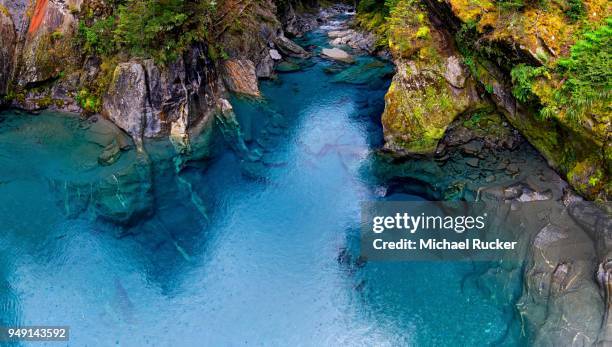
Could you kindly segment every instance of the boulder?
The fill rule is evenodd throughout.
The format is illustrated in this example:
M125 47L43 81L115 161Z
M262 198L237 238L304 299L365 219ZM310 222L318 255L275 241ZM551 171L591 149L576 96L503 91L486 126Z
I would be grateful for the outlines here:
M206 124L212 124L217 107L216 100L225 90L213 65L205 56L203 47L195 45L176 60L163 66L157 66L153 60L133 61L118 64L115 71L107 93L104 98L102 114L128 133L134 140L138 149L142 149L142 138L155 138L169 135L176 146L189 145L190 129L199 134Z
M337 48L323 48L321 54L322 57L333 60L340 61L346 63L353 63L354 61L353 57L345 51L341 49Z
M466 164L472 167L476 167L476 169L479 165L479 159L477 158L467 158L465 162L466 162Z
M347 29L349 30L336 30L330 31L327 33L328 37L332 39L345 37L354 33L355 31L351 29Z
M275 49L270 49L269 53L270 57L274 60L281 60L282 58L282 57L279 52Z
M251 60L230 59L225 61L223 64L223 79L228 89L234 92L250 96L259 97L261 96L259 91L255 66Z
M301 70L301 67L297 64L291 62L285 61L279 63L276 67L276 71L283 72L292 72Z
M371 53L374 51L375 43L375 36L370 33L362 33L351 29L345 30L337 30L328 32L328 37L333 40L330 43L335 46L347 45L354 49L366 51Z
M298 58L302 58L302 59L310 57L310 54L306 51L300 46L284 36L285 35L280 35L275 38L274 42L279 50L284 54L291 57Z

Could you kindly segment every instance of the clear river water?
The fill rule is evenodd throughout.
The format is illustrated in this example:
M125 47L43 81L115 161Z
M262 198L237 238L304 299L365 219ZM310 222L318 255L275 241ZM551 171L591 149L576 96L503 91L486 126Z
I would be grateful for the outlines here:
M519 344L520 329L514 304L521 281L495 283L482 278L496 269L494 264L463 262L360 262L357 248L361 201L379 199L380 184L371 174L372 156L382 144L381 116L385 91L390 82L388 73L376 74L357 84L335 82L335 63L314 56L299 72L279 74L278 80L261 82L264 103L236 98L232 102L254 159L242 158L222 143L213 160L190 165L178 175L159 164L154 181L155 210L152 218L132 228L129 234L117 238L122 229L85 214L68 214L55 186L109 174L95 162L101 149L81 136L83 119L49 112L34 116L8 110L0 115L0 325L70 325L70 346L179 346L302 345L451 346ZM309 34L301 43L307 45L328 46L323 27ZM390 69L389 64L372 57L358 57L357 68L369 64ZM384 197L391 200L420 200L416 195L398 194ZM127 152L116 166L133 159L134 155Z

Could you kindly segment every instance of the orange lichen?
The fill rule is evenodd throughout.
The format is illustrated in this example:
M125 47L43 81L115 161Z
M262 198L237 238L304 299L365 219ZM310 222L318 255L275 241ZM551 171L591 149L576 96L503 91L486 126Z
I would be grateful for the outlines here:
M28 31L28 33L35 33L38 29L42 23L46 13L48 2L48 0L37 0L35 8L34 13L31 19Z

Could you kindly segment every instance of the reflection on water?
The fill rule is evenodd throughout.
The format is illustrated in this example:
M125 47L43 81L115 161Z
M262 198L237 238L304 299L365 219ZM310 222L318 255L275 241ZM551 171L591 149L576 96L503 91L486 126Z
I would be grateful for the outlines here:
M49 114L30 116L5 113L0 124L0 280L0 324L5 325L70 325L72 345L210 345L264 344L269 345L467 345L493 343L518 337L512 307L519 281L499 283L490 264L450 263L363 263L356 255L360 200L376 199L376 188L366 169L372 150L381 145L381 129L378 121L388 80L377 77L360 84L332 83L331 62L313 58L315 65L261 84L266 103L237 99L233 101L250 152L241 157L224 148L209 162L193 163L176 176L171 162L153 160L155 212L149 220L129 229L130 235L117 239L120 229L84 213L69 214L58 193L69 191L53 189L59 183L83 181L110 174L96 163L100 148L82 138L83 120ZM312 33L310 43L323 44L325 32ZM135 157L127 151L117 165L128 165ZM358 66L371 63L373 58L361 57ZM421 199L409 194L396 199ZM171 146L151 144L167 151Z

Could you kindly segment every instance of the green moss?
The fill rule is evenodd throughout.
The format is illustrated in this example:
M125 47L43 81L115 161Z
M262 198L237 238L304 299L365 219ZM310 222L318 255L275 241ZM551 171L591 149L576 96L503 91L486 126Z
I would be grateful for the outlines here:
M60 28L51 34L51 38L53 41L57 41L62 39L64 35Z
M588 112L609 110L609 106L612 100L612 18L608 18L599 28L585 31L580 39L572 46L570 56L558 60L557 71L565 81L554 95L554 101L559 107L563 108L567 117L578 121Z
M92 113L99 112L101 109L102 103L100 98L89 91L85 89L81 89L75 97L75 100L84 111L88 113Z
M429 27L425 26L424 26L419 27L419 28L415 34L415 37L421 39L425 39L429 38L430 32L430 31Z
M475 107L467 94L454 95L443 78L430 79L420 75L413 77L420 80L411 79L406 85L399 81L393 82L387 94L385 111L382 117L382 121L385 128L385 133L393 146L398 147L410 153L431 154L435 150L439 141L443 136L449 124L458 116L471 107ZM415 84L421 87L414 88Z
M598 195L605 190L605 186L609 183L609 177L607 177L604 169L600 167L599 161L597 158L589 157L576 163L567 174L567 178L578 191L582 194L593 197Z

